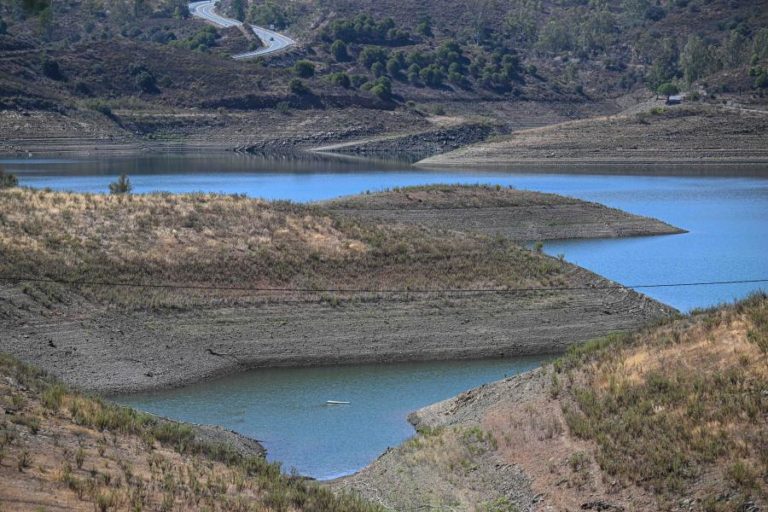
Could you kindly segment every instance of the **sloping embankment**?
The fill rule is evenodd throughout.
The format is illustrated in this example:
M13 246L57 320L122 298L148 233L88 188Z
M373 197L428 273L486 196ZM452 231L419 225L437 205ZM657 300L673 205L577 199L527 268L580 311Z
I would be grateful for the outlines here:
M9 282L0 288L1 350L13 353L84 389L113 392L174 386L233 371L257 367L502 357L561 352L569 345L614 331L630 329L672 313L672 309L573 265L520 247L509 239L412 225L372 222L315 207L211 195L149 195L121 197L17 190L3 192L0 272L60 282Z
M764 510L768 499L764 414L768 413L765 397L768 336L768 298L763 294L730 306L662 323L628 335L615 335L579 346L558 361L537 370L477 388L414 412L409 419L421 433L385 454L361 472L330 484L337 489L351 490L392 510L448 509L458 511L487 510L597 510L617 512L627 510Z

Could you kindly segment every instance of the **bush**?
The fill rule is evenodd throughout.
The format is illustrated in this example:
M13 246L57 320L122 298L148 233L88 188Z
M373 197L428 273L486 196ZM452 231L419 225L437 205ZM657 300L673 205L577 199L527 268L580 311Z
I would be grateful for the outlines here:
M109 188L110 194L127 194L131 192L133 188L129 178L126 174L121 174L116 182L109 183Z
M89 101L85 103L85 106L90 109L100 113L108 117L113 118L115 117L109 104L101 100L95 100L93 101Z
M282 102L278 102L275 106L275 110L280 113L282 114L286 114L286 115L290 113L290 106L289 102L284 101Z
M7 173L2 169L0 167L0 189L8 188L12 188L18 186L18 180L17 176L13 174Z
M371 84L370 91L372 93L382 100L390 100L392 93L391 82L389 78L385 77L382 77L377 80Z
M330 75L330 80L332 84L338 86L342 87L346 89L350 88L351 84L351 79L346 73L342 72L337 72Z
M304 78L309 78L315 75L315 65L311 62L305 60L301 60L296 62L293 68L294 73L298 76Z
M654 21L658 21L662 19L666 16L666 11L661 6L655 5L648 8L645 13L645 17L650 20Z
M153 93L158 91L154 76L146 71L142 71L136 75L134 79L134 82L137 88L143 92L148 93Z
M380 62L374 62L371 66L371 72L374 76L375 77L382 77L385 73L385 66Z
M43 56L41 63L41 68L44 75L50 79L59 81L64 79L57 61L46 56Z
M91 95L91 91L87 84L81 81L77 81L74 89L76 94L84 96L87 96Z
M254 3L251 8L249 14L249 19L251 23L263 26L273 26L278 29L285 28L291 21L290 17L285 8L271 1L264 3Z
M299 79L292 79L289 84L289 89L291 93L298 95L304 95L310 92L309 88Z

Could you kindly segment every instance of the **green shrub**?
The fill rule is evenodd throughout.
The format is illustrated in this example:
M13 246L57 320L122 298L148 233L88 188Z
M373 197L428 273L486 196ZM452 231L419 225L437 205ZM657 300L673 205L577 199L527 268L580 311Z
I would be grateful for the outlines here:
M293 69L294 73L298 76L302 78L309 78L315 75L315 65L311 62L304 60L300 60L295 63Z
M755 80L754 83L755 88L763 89L768 87L768 72L762 70Z
M291 93L298 95L305 95L310 92L309 88L299 79L292 79L289 84L289 89Z
M141 71L136 75L134 79L134 83L139 90L146 93L153 93L158 91L154 76L147 71Z
M350 88L351 84L351 80L348 74L343 72L337 72L330 75L329 79L332 84L338 86L342 87L346 89Z

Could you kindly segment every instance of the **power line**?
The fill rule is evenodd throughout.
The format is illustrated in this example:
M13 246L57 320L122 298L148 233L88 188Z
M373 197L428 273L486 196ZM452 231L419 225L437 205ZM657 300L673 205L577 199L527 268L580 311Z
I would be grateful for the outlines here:
M768 278L670 283L662 283L623 285L616 284L606 285L591 285L556 287L487 288L413 289L339 288L302 288L280 287L234 286L189 284L149 283L135 283L111 281L98 281L19 276L0 276L0 281L37 282L78 286L96 286L165 289L185 289L219 291L247 291L271 293L351 293L421 294L440 293L485 293L506 294L539 292L602 290L641 289L723 285L768 283Z

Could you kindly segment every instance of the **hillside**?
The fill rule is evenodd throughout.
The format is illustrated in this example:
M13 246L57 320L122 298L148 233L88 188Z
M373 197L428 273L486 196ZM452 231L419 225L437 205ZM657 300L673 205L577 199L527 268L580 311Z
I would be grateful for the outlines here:
M380 508L349 496L336 496L312 483L282 474L279 465L267 463L260 452L237 451L229 441L201 436L199 427L164 420L73 391L36 369L3 354L0 359L0 505L4 510L25 511L56 510L83 511L148 510L235 511L376 511Z
M627 335L614 335L571 348L566 356L538 370L484 386L415 412L410 418L420 433L355 475L334 483L335 488L354 491L393 510L409 510L427 507L460 510L707 510L763 510L768 499L766 455L766 351L768 336L768 297L763 293L736 304L672 319Z
M671 313L671 309L562 260L531 251L506 238L409 224L360 219L314 206L256 200L238 196L152 194L109 196L12 189L0 193L0 275L28 277L44 281L4 280L0 293L0 316L7 327L0 336L0 350L9 351L82 388L109 392L179 385L223 373L261 366L286 366L491 357L558 352L570 344L616 330L625 330ZM478 195L486 201L516 195L510 191L480 188ZM523 193L529 202L563 201L558 197ZM655 221L647 220L650 233L660 227Z
M765 163L768 159L768 112L736 108L698 105L664 106L660 101L658 106L649 109L605 117L563 123L536 129L524 130L494 141L467 146L454 151L426 158L418 163L430 166L461 165L558 164L617 164L627 165L658 164L740 164Z
M190 17L184 1L64 0L50 7L47 1L14 0L0 5L0 151L18 151L61 148L71 150L201 147L252 148L257 151L294 150L387 134L411 136L443 129L438 118L450 116L462 124L491 126L482 136L619 112L665 82L696 93L703 102L733 101L764 109L768 77L768 25L765 1L679 0L656 3L637 0L598 2L485 1L476 7L462 2L349 2L345 0L297 1L284 6L270 1L225 0L219 8L226 14L284 30L302 43L286 55L253 62L233 61L229 56L257 45L236 29L215 29ZM434 145L431 154L455 148Z

